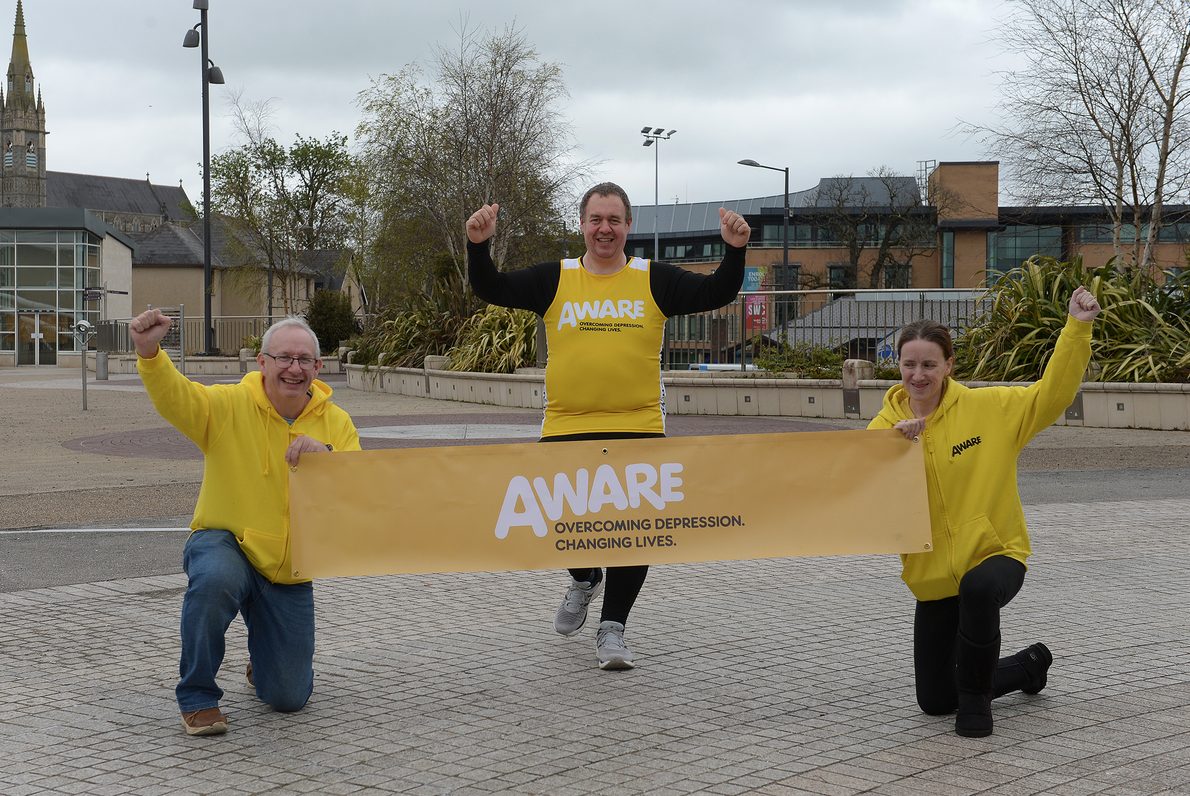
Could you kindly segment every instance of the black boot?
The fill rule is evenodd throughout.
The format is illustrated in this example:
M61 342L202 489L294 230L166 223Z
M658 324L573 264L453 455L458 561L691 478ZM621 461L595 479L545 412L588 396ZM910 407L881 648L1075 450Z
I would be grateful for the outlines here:
M1025 670L1028 676L1028 684L1020 688L1023 693L1032 695L1040 692L1047 685L1047 674L1053 660L1052 654L1043 643L1034 643L1014 656Z
M1047 685L1047 674L1053 659L1052 655L1044 644L1036 643L1016 653L1000 659L995 674L992 695L993 699L1018 691L1031 695L1039 693Z
M985 737L992 734L993 722L991 707L993 680L999 656L1000 639L998 634L992 642L984 644L971 643L960 631L957 642L956 657L957 712L954 730L958 735L966 737Z

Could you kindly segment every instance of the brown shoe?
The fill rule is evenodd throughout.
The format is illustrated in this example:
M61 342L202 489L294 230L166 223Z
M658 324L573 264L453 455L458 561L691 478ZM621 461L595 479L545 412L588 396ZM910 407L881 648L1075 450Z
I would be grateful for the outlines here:
M246 669L246 678L249 685L254 687L255 683L254 682L253 667L251 662L248 662Z
M188 735L197 736L216 735L226 733L228 729L228 720L218 707L214 707L190 712L183 712L181 716L183 725Z

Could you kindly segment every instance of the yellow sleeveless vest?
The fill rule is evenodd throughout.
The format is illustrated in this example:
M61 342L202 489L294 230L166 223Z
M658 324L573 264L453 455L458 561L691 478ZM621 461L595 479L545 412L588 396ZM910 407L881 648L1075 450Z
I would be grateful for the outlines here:
M549 353L546 368L543 437L592 433L664 433L664 389L659 368L665 318L652 297L649 273L651 261L632 257L623 269L612 275L595 275L587 271L577 259L562 260L557 295L544 315Z

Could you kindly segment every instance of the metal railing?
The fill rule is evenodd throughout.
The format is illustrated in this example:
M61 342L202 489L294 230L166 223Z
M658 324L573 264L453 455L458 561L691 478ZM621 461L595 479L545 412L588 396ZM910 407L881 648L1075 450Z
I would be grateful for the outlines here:
M268 327L268 319L264 316L218 316L213 318L216 344L223 355L232 356L237 354L247 336L259 337ZM97 321L98 334L95 339L95 346L97 350L113 353L131 353L134 349L128 330L130 319ZM186 356L203 354L204 342L203 317L186 315L181 322L178 336ZM178 315L163 308L164 312L178 322Z
M732 304L709 312L673 317L666 324L665 368L684 370L701 364L747 366L764 344L814 345L840 351L848 358L892 362L897 331L908 323L921 319L935 320L950 327L956 334L966 329L982 309L985 301L982 291L951 289L819 289L742 291Z

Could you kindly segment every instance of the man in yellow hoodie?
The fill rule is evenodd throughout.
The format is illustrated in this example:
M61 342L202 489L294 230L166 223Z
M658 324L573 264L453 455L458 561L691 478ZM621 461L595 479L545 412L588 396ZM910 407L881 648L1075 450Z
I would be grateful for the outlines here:
M182 560L189 581L182 605L180 679L175 691L186 733L194 736L226 733L229 722L218 706L223 693L214 680L224 656L226 630L238 612L243 616L248 635L248 678L258 697L278 711L301 710L311 694L313 682L314 610L312 582L293 577L290 556L288 513L288 470L302 455L360 449L358 434L348 414L330 401L331 387L316 379L322 365L317 337L303 319L292 317L278 321L265 332L257 360L261 370L248 374L237 384L201 385L181 375L159 345L173 322L157 310L148 310L131 321L129 330L138 354L137 367L151 400L161 416L192 440L204 455L204 476Z

